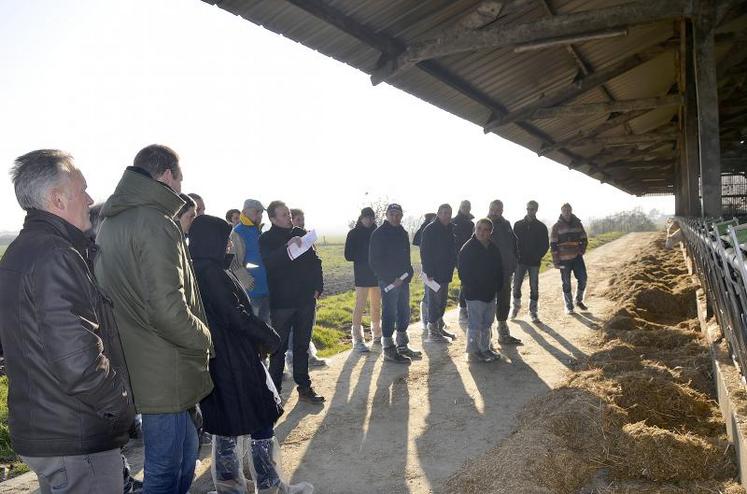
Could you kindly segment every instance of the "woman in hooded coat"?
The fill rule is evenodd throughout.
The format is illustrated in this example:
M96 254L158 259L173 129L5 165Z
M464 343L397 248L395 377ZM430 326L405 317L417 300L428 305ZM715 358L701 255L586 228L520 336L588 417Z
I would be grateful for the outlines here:
M263 356L276 351L281 340L272 328L254 315L245 292L229 269L231 258L227 253L231 226L223 219L202 214L191 225L189 247L215 350L215 357L210 360L210 372L214 385L213 391L200 402L206 432L215 435L213 451L213 474L217 492L246 492L246 484L241 469L244 445L248 439L241 437L250 435L247 453L251 455L250 466L257 493L290 492L311 492L311 484L287 485L280 470L279 447L274 436L274 424L283 412L280 399L262 362Z

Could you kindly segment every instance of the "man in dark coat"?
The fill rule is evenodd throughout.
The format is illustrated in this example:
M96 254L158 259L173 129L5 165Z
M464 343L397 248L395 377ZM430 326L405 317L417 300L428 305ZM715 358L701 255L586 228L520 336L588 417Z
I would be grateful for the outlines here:
M454 231L454 226L451 222L452 211L449 204L443 204L438 207L437 219L424 228L422 237L421 252L422 271L429 281L434 281L440 285L437 291L426 285L425 289L428 312L428 341L446 343L450 342L449 338L454 339L455 335L446 331L439 326L439 322L444 314L448 299L448 286L452 279L457 257L456 241Z
M518 262L513 282L513 307L511 315L512 319L517 318L521 305L521 289L525 275L529 274L530 294L529 310L532 322L538 322L539 276L540 266L542 259L549 249L549 238L547 226L537 219L538 203L530 200L527 204L527 214L524 219L517 221L514 226L514 232L517 238L519 255Z
M23 229L7 250L0 263L0 337L4 345L6 371L9 379L8 402L11 443L14 450L38 476L41 492L73 493L78 492L119 493L123 491L122 458L119 450L129 440L128 431L135 416L127 371L110 301L100 292L92 272L92 244L84 232L90 229L89 207L93 202L86 191L86 181L68 154L55 150L38 150L17 158L11 173L18 202L27 213Z
M369 264L369 245L371 235L376 228L375 213L371 207L363 208L354 228L349 231L347 235L344 250L345 260L353 262L354 280L356 299L352 320L351 331L354 350L361 353L370 351L365 342L362 324L362 316L367 300L370 300L370 309L372 344L380 346L381 330L381 312L380 307L381 297L377 279Z
M423 230L436 218L436 213L425 213L423 222L413 236L412 245L419 247L421 247ZM420 318L423 330L424 332L422 337L427 338L428 312L426 296L426 292L424 291L420 304Z
M196 218L191 228L189 249L194 262L195 273L200 288L216 354L210 362L210 371L214 386L213 391L200 403L204 418L204 429L215 436L213 481L218 492L246 492L246 483L243 475L241 450L248 448L254 467L254 479L258 485L276 484L282 482L276 470L275 459L266 455L274 435L274 424L283 411L277 391L267 378L267 372L261 361L262 356L276 351L280 344L280 339L276 332L254 314L245 290L230 270L232 255L226 255L231 226L221 218L203 215ZM273 467L257 471L256 464Z
M313 247L307 250L295 259L291 259L288 250L291 244L301 245L301 237L306 233L303 229L292 227L290 209L281 201L272 201L266 210L273 227L260 235L259 242L260 251L267 273L270 296L270 305L272 325L281 338L280 348L270 356L270 374L277 389L281 389L283 368L285 364L285 354L288 348L289 334L293 330L293 376L298 387L299 399L313 403L321 403L325 400L312 389L308 368L308 351L312 333L317 300L323 291L322 265Z
M385 361L408 364L414 359L421 359L423 354L408 347L409 339L407 333L410 315L409 296L409 286L413 273L410 257L410 246L408 234L401 225L403 209L398 203L388 204L386 212L386 220L371 235L369 251L369 262L378 280L382 295L382 343ZM396 345L393 336L396 327Z
M500 251L490 239L493 228L492 222L486 218L477 221L475 233L461 248L458 259L458 270L468 307L467 350L469 362L488 362L500 359L500 355L492 349L490 344L492 323L495 317L496 297L503 284L502 261Z
M490 203L488 218L493 222L493 231L491 235L491 239L499 249L502 261L503 284L497 296L496 316L498 323L498 330L499 344L518 345L522 342L510 334L507 322L510 310L511 290L512 277L518 263L518 243L510 222L503 217L503 203L499 200L495 200Z
M467 200L463 200L460 205L459 211L453 220L457 251L470 239L473 234L475 226L473 221L474 217L471 213L471 203ZM468 320L466 300L463 294L463 289L460 288L459 301L459 323L461 328L466 328Z

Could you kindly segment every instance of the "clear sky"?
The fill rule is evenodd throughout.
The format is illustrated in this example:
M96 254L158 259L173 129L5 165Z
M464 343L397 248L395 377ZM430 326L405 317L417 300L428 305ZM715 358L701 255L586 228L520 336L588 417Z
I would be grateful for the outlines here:
M569 200L581 218L597 217L635 207L673 212L674 197L635 198L493 135L484 135L482 129L385 84L372 87L366 74L198 0L0 0L0 171L0 230L18 230L23 220L7 172L17 156L37 148L60 148L72 153L88 181L90 194L99 202L106 199L140 147L153 143L168 144L180 154L184 175L183 192L199 192L205 199L208 214L220 216L250 196L266 204L275 198L305 210L307 225L329 234L346 231L347 224L371 198L387 197L402 203L406 215L419 216L446 201L456 207L461 199L471 199L475 215L485 215L489 201L498 197L505 202L505 216L512 221L522 216L527 199L539 200L541 218L556 218L561 204Z

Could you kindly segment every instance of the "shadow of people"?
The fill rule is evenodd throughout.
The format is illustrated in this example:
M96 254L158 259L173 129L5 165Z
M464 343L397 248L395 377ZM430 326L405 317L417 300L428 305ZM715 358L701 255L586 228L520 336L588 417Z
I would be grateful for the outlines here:
M521 320L516 320L515 323L519 325L522 330L536 341L541 347L569 369L573 369L577 362L587 355L555 331L549 326L544 323L537 323L536 326ZM552 337L557 343L557 345L547 340L542 334ZM541 330L543 334L539 333L537 329Z
M599 330L601 327L600 322L601 320L593 316L587 312L574 312L571 316L580 322L590 329L595 330Z

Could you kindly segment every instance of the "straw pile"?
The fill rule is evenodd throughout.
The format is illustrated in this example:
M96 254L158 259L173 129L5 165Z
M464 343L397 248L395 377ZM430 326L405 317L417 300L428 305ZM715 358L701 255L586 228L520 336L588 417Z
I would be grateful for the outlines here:
M555 494L692 493L745 494L744 490L733 481L737 473L733 453L726 440L725 429L715 400L708 351L699 331L694 287L678 252L663 250L663 239L650 244L640 257L615 274L603 295L619 304L598 336L598 349L569 378L566 384L529 403L519 417L519 429L499 446L447 480L444 491L451 493L551 493Z

